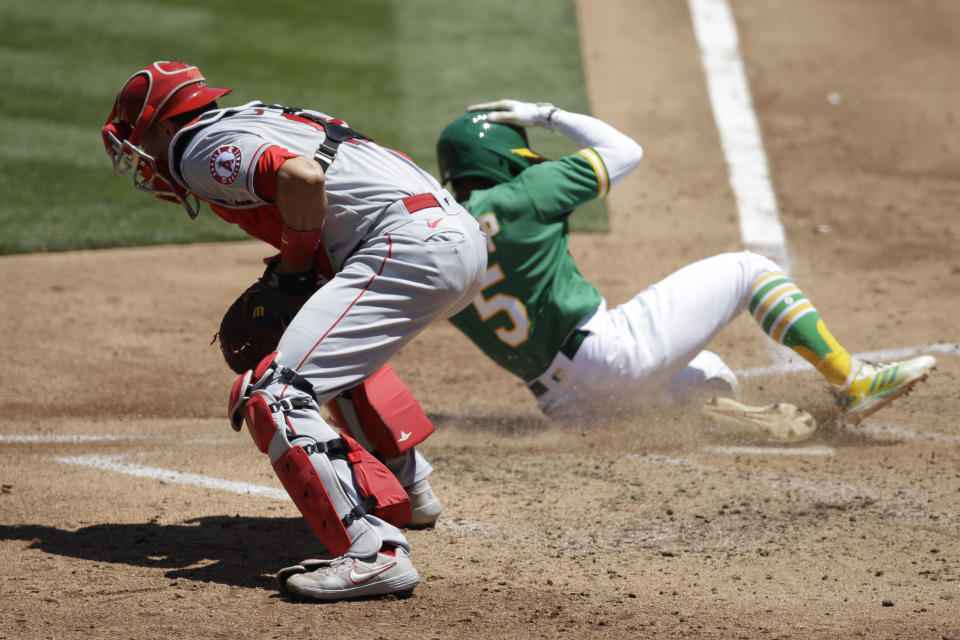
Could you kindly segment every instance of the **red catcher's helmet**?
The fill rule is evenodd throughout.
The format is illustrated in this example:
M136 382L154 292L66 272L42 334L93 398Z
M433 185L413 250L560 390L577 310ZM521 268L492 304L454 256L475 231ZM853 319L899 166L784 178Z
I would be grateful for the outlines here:
M123 86L118 94L111 112L102 130L105 146L118 176L134 169L134 186L159 198L182 204L192 219L198 214L196 198L192 204L188 200L189 194L166 173L162 159L158 161L138 146L142 134L155 122L199 108L214 101L233 90L208 87L204 77L196 67L180 62L158 61L134 74Z
M113 109L107 123L117 122L119 132L128 134L125 138L136 145L144 131L157 120L162 120L203 106L229 93L232 89L207 87L205 79L197 67L180 62L158 61L134 74L124 85L118 94Z

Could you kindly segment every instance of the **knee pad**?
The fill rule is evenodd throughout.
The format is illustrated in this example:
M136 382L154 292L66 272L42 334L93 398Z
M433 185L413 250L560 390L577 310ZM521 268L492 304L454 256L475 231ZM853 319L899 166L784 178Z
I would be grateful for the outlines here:
M274 373L278 376L280 381L284 382L294 387L316 401L316 396L312 386L305 378L291 369L277 365L275 360L280 356L279 352L273 352L261 360L257 367L242 374L233 384L228 403L228 414L232 428L236 431L240 430L245 420L245 410L249 401L256 392L266 387L272 380ZM257 437L251 432L255 442L259 443Z
M303 405L303 399L297 398L296 407L293 401L285 400L283 404L263 389L269 381L270 374L279 367L274 363L279 353L275 352L262 359L255 369L247 371L236 380L231 390L228 407L232 429L239 431L245 422L252 438L262 453L267 453L270 442L277 430L286 427L282 422L285 412L293 408L299 408Z
M335 425L387 459L400 456L425 440L435 429L413 394L388 364L383 367L362 383L337 396L325 405Z
M227 407L232 429L239 432L244 422L244 409L254 390L263 386L266 382L267 374L271 369L276 367L275 362L280 352L273 352L261 360L255 369L247 371L239 376L232 386Z

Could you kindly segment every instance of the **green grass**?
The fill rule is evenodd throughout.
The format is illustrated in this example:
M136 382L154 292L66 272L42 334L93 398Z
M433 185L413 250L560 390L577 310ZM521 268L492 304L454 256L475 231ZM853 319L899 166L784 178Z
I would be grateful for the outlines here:
M246 234L220 220L204 207L198 220L190 222L183 210L133 190L129 176L115 177L98 135L118 89L132 73L157 59L183 60L199 66L212 85L235 88L222 104L239 104L253 99L319 109L344 119L383 144L404 151L436 176L434 145L440 130L470 103L506 97L550 101L571 110L588 112L573 8L570 0L479 0L467 4L435 0L364 0L275 3L247 0L128 2L121 0L56 0L44 3L0 0L0 168L0 253L11 253L240 239ZM531 146L555 157L575 150L567 140L534 129ZM578 230L607 230L602 202L577 212L572 225Z

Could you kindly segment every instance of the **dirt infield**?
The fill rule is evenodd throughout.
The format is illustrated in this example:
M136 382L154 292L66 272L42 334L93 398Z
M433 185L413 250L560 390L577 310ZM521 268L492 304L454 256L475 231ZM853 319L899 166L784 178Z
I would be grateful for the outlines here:
M270 574L317 551L314 538L247 435L231 432L224 416L231 375L210 343L225 307L260 273L265 247L254 242L0 257L2 351L0 453L0 638L399 638L891 638L960 640L960 295L960 86L955 81L960 3L946 0L764 2L732 1L796 280L850 351L936 352L939 368L917 391L855 428L831 421L831 400L812 368L795 369L747 317L735 321L711 346L741 372L776 363L781 367L743 378L746 400L790 400L817 414L823 425L813 440L789 447L734 438L702 424L693 411L643 416L584 430L562 430L541 420L531 396L447 324L430 328L392 362L439 427L421 449L438 470L431 479L445 507L438 529L409 534L422 581L412 597L320 605L286 601L275 590ZM594 113L633 135L647 150L640 170L610 194L612 234L575 236L572 251L612 305L692 260L741 247L737 218L686 2L611 0L579 5L587 77Z

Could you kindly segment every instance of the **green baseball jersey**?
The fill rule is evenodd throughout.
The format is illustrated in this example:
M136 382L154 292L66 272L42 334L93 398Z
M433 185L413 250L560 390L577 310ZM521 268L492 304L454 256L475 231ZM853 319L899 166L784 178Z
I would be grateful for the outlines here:
M526 381L534 379L546 370L569 334L583 318L596 309L601 301L601 293L582 276L569 252L568 217L575 207L605 194L609 186L608 174L600 156L588 147L573 155L531 166L513 180L484 190L474 190L464 204L487 234L488 267L483 288L470 306L451 318L451 322L498 364Z

